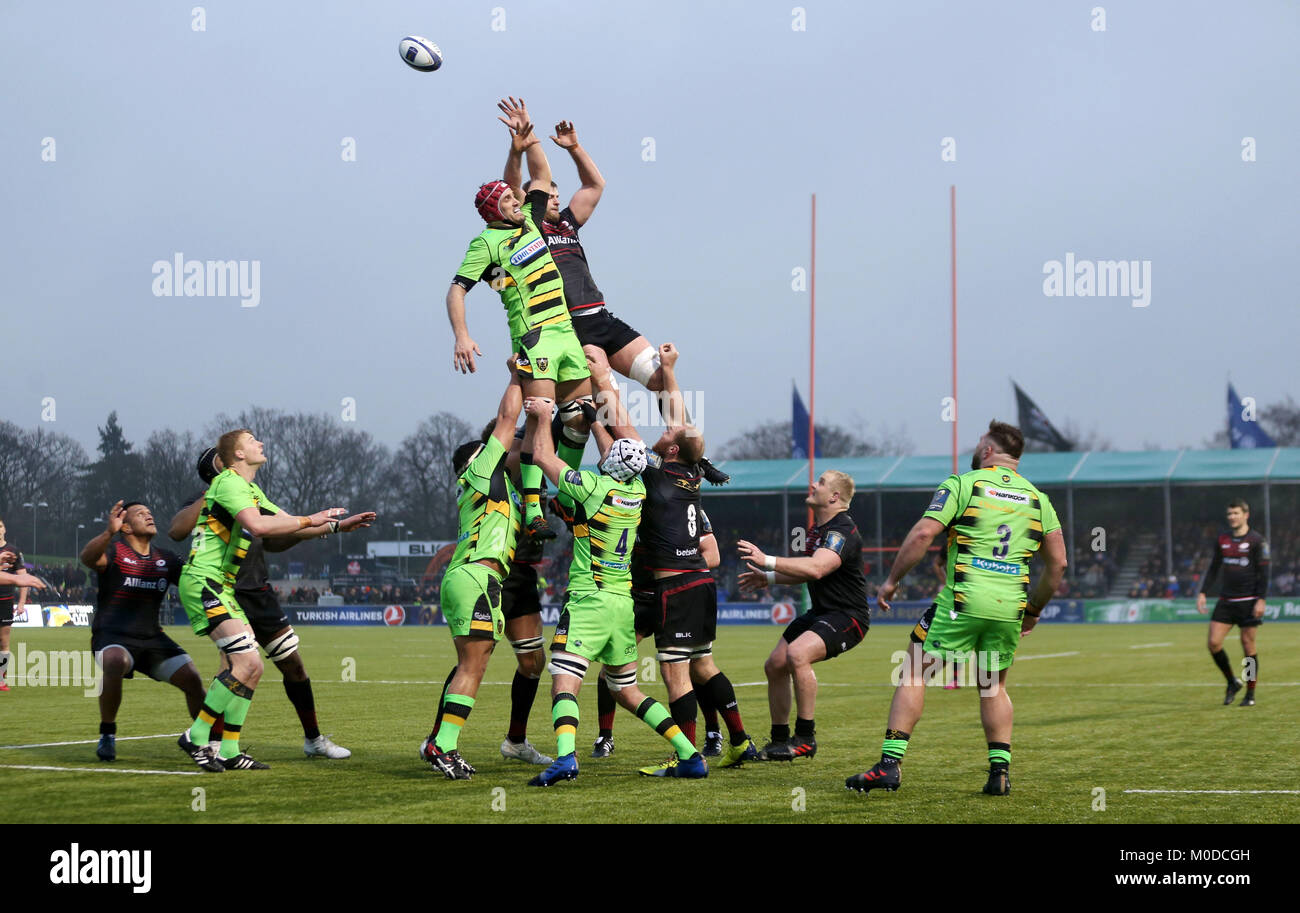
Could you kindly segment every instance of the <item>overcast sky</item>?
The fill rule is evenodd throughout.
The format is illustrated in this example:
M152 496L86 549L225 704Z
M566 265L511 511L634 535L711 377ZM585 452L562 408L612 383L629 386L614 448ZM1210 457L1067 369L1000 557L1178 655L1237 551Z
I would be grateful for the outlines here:
M1013 375L1053 421L1100 432L1120 448L1197 446L1224 424L1225 379L1262 403L1300 394L1296 358L1300 19L1295 2L1105 2L1103 25L1090 2L804 2L804 31L792 2L206 2L199 24L191 2L73 3L7 0L0 9L0 258L6 343L0 417L33 428L54 403L52 427L94 447L95 429L114 408L133 441L162 426L200 430L214 415L251 405L342 414L344 397L355 399L357 425L393 445L431 412L450 409L476 424L495 410L509 340L498 296L482 285L469 294L469 328L487 355L477 376L454 375L443 296L469 241L483 226L471 206L476 185L499 174L508 144L494 101L522 93L541 129L570 118L609 186L582 239L610 308L653 340L679 343L683 386L702 392L704 430L717 445L759 421L788 418L791 379L807 393L808 293L791 290L792 270L809 265L809 195L817 192L817 418L874 434L881 426L904 430L918 453L944 453L950 442L940 400L949 393L949 185L957 185L960 439L967 448L989 417L1013 417ZM1123 297L1047 297L1043 267L1070 254L1077 260L1150 261L1147 307ZM155 296L154 262L185 259L258 261L261 298ZM438 73L416 73L398 59L397 42L412 33L439 43L447 61ZM568 154L545 142L563 194L576 186Z

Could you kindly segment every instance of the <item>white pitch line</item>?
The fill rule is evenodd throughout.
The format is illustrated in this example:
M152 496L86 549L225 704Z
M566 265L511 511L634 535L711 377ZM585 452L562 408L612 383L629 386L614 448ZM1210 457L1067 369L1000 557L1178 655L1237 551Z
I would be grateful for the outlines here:
M1122 791L1127 794L1135 793L1140 794L1244 794L1249 795L1272 794L1300 795L1300 790L1228 790L1220 789L1198 790L1133 789L1127 789Z
M1133 645L1129 645L1129 649L1142 649L1163 647L1175 645L1171 642L1160 642L1158 643L1154 643Z
M0 746L0 750L9 749L21 749L43 747L51 747L88 744L97 744L99 739L67 741L58 742ZM143 736L116 737L116 741L140 740L163 738L177 738L181 733L171 733Z
M100 772L138 774L171 775L192 775L203 776L203 771L172 771L133 769L102 767L65 767L34 765L0 764L0 768L51 771L78 772Z
M1016 662L1045 658L1051 658L1075 656L1080 655L1080 651L1069 651L1067 652L1019 656L1014 657Z

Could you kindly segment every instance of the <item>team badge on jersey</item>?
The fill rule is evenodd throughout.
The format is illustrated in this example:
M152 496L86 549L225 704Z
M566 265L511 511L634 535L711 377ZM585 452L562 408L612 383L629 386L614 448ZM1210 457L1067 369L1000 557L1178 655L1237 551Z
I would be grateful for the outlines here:
M942 510L950 493L949 489L945 488L939 488L934 494L930 505L927 507L926 512L932 512Z
M580 471L571 469L565 471L565 480L570 483L576 485L582 483L582 477Z
M829 549L833 551L837 554L841 553L846 538L839 532L832 531L828 533L821 547Z

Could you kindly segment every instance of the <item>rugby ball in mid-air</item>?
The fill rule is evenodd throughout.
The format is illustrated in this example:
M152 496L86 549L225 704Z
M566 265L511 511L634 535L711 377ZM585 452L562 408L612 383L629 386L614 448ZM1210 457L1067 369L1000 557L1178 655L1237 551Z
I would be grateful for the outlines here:
M427 39L416 36L409 36L402 39L399 44L399 52L404 62L414 69L426 72L436 71L442 64L443 60L441 52L437 45Z

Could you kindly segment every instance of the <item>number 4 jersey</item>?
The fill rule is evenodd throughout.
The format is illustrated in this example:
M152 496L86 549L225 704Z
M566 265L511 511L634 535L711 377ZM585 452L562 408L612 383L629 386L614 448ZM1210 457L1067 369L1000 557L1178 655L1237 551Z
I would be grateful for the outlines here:
M1012 621L1019 620L1028 600L1029 563L1046 534L1060 529L1060 523L1048 497L1012 469L995 466L949 477L935 492L924 516L941 522L947 529L947 582L936 601L938 611L959 612L973 617Z
M580 596L598 591L631 597L630 555L634 547L646 491L642 478L636 477L626 482L618 482L610 476L589 471L567 470L558 480L558 491L572 498L575 503L573 558L570 570L569 593Z

